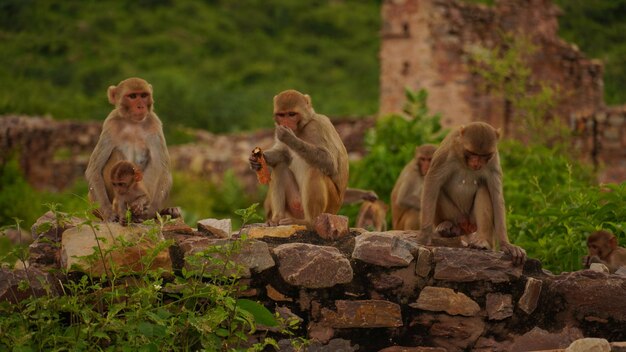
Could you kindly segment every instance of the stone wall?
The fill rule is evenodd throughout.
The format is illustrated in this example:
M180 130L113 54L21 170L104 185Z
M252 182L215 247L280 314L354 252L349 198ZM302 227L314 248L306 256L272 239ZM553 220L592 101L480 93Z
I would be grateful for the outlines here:
M0 116L0 165L4 164L9 157L16 155L28 182L38 189L59 190L72 185L76 180L83 179L89 157L98 140L102 122L96 121L85 122L71 121L59 121L49 118L18 116ZM200 130L195 131L195 142L186 145L168 146L173 169L198 174L219 184L226 170L232 170L237 178L248 188L255 189L257 183L255 174L250 171L247 159L254 147L269 148L273 143L273 130L267 129L246 133L219 135ZM343 118L334 120L334 124L344 143L352 159L360 158L365 152L363 142L364 132L375 124L373 118Z
M587 59L576 47L563 41L557 36L559 9L549 0L498 0L493 8L482 5L470 4L457 0L385 0L382 6L380 97L380 113L400 112L404 101L404 88L425 89L429 92L428 105L431 110L442 114L444 125L451 126L478 120L488 122L498 127L506 127L507 119L511 114L502 98L481 89L481 79L470 72L470 51L476 47L494 48L502 43L500 32L511 32L526 35L539 50L528 58L533 78L561 88L564 98L552 113L568 121L572 116L589 115L603 106L603 66L599 61Z
M561 349L584 337L602 338L612 342L626 341L626 276L586 270L555 275L542 269L538 260L529 259L523 267L512 265L509 257L503 253L461 248L425 245L423 236L417 231L366 232L361 229L334 228L330 231L316 223L316 232L288 226L270 228L257 224L243 230L250 238L231 259L243 266L243 282L249 287L245 294L284 316L295 316L302 321L301 333L313 341L311 351L517 351ZM58 283L51 273L71 266L64 258L72 258L72 248L94 248L80 245L81 241L93 235L77 233L71 222L63 229L47 228L40 225L55 218L48 213L33 226L33 236L39 239L31 245L31 273L42 279ZM164 237L176 240L164 268L176 271L183 267L190 268L186 258L194 253L232 240L215 235L216 231L204 220L198 224L198 231L182 223L164 228ZM9 293L26 277L23 270L10 271L3 268L0 272L0 300L17 299ZM119 258L120 262L137 263L138 257L131 260ZM134 256L141 251L129 250Z

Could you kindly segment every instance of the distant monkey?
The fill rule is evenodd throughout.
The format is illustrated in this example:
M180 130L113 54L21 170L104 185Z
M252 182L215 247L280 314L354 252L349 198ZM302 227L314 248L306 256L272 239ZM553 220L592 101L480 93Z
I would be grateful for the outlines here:
M110 178L111 168L117 161L126 160L131 162L138 166L143 173L143 179L151 200L148 212L153 215L161 208L168 197L172 183L172 177L170 171L170 160L160 120L153 111L153 103L152 86L144 80L139 78L130 78L108 88L108 101L115 106L104 122L99 140L91 155L85 175L89 186L89 199L98 203L100 216L105 220L112 220L113 216L112 206L113 188Z
M429 168L436 146L431 144L426 144L416 147L414 158L404 167L395 184L391 194L391 203L392 225L394 230L420 230L420 224L421 198L425 175Z
M422 206L421 227L424 233L430 234L434 232L444 237L462 236L470 246L487 249L495 249L495 239L498 238L501 250L511 255L514 263L519 265L524 262L526 254L523 249L510 243L508 238L505 220L505 210L502 186L502 173L497 146L500 132L484 122L474 122L450 132L435 152L428 172L425 178L422 196Z
M348 156L344 145L333 125L327 117L316 113L313 108L310 97L295 90L286 90L274 97L275 145L262 153L267 163L272 169L267 198L265 204L268 223L272 225L293 224L309 224L321 213L336 214L342 203L348 180ZM253 155L248 159L252 169L256 171L262 169L257 155Z
M372 231L387 231L386 217L388 206L380 200L372 201L367 200L362 203L355 223L355 227L363 228Z
M114 195L112 205L113 212L115 216L120 222L124 223L126 219L126 212L129 210L131 214L131 222L140 222L154 216L148 213L150 202L150 198L142 179L143 177L141 170L131 162L125 161L119 161L112 167L110 177Z
M585 259L584 267L588 267L593 263L601 263L607 266L610 272L613 273L622 266L626 266L626 248L620 247L619 248L616 236L608 231L596 231L589 236L587 240L588 255Z

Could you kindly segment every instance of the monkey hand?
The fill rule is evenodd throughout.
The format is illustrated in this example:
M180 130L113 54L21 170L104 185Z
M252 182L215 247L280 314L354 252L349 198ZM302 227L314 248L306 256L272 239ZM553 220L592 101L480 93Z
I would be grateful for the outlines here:
M367 193L362 196L362 199L366 201L374 202L378 200L378 197L376 193L372 191L368 191Z
M251 169L255 171L259 171L262 167L262 164L260 160L256 155L252 154L249 158L248 160L250 164Z
M510 255L515 266L516 265L521 265L525 262L526 258L526 253L524 249L520 247L507 242L501 242L500 247L503 252Z
M276 135L279 140L284 143L290 146L292 145L294 141L298 139L298 138L293 131L289 128L281 125L277 125L276 128Z
M461 235L461 228L450 221L445 221L436 226L435 231L438 234L442 237L447 238L457 237Z

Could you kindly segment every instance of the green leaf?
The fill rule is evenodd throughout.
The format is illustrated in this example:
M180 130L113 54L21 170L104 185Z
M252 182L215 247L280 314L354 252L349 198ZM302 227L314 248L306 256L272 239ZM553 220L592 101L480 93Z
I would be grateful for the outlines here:
M238 299L237 302L237 307L251 313L257 323L263 325L272 327L279 325L276 319L270 311L262 305L256 302L246 299Z

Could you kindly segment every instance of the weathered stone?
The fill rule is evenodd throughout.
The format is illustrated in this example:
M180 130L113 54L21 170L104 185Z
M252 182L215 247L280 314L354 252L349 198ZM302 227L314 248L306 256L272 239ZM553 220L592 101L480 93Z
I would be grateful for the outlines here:
M318 217L314 219L313 226L314 229L320 237L329 240L335 240L345 236L349 234L348 217L341 215L336 215L325 213L321 213Z
M320 342L324 344L331 340L335 333L334 329L328 326L312 322L307 326L307 333L309 338Z
M626 352L626 342L611 342L610 344L612 352Z
M512 296L508 294L493 293L489 293L486 297L486 310L488 315L488 319L493 320L500 320L513 316L513 311Z
M422 314L414 320L413 324L411 324L413 331L420 331L418 329L425 329L428 335L436 347L442 347L449 351L461 351L466 350L475 343L482 334L485 329L485 322L479 317L473 317L451 316L444 314Z
M583 338L583 333L578 328L566 326L565 328L558 332L549 332L538 327L535 327L524 335L513 338L513 342L510 351L515 352L520 352L546 350L564 348L568 347L570 343L578 339Z
M397 295L398 299L401 299L405 297L409 297L413 298L419 291L422 288L426 285L426 280L416 275L415 274L415 261L414 261L408 265L410 266L404 267L396 268L389 271L389 274L393 277L398 278L402 280L402 285L392 290L393 294Z
M497 341L493 338L480 337L472 348L472 352L511 352L511 341Z
M35 240L29 247L29 261L32 266L40 268L44 270L47 269L60 269L60 244L55 242Z
M11 244L16 245L30 245L33 241L33 237L29 232L22 229L18 230L13 228L8 228L0 232L0 238L7 238Z
M214 219L205 219L197 221L197 227L199 232L206 234L214 236L220 238L229 238L232 232L232 228L231 219Z
M276 237L285 238L290 237L296 233L297 231L306 230L306 226L300 225L285 225L283 226L260 226L248 227L242 232L248 235L248 238L252 238L254 239L268 237Z
M27 269L21 269L11 270L0 267L0 302L4 301L8 301L12 303L17 303L29 297L34 296L39 297L49 295L58 295L61 291L58 280L51 274L35 268L31 267ZM22 280L28 283L26 289L22 290L19 287Z
M570 344L565 350L565 352L611 352L611 347L609 343L606 339L598 338L584 338L575 341Z
M549 285L550 293L562 296L570 315L578 317L593 316L603 318L610 318L619 322L626 322L626 299L616 299L616 297L626 297L626 285L623 277L615 275L608 275L587 270L563 274L553 277Z
M382 349L377 352L447 352L445 348L435 347L415 347L395 346L391 346Z
M500 252L496 252L473 249L437 247L433 249L435 266L435 271L434 278L438 280L457 282L468 282L482 280L486 280L495 283L506 282L513 278L519 278L522 274L523 267L513 265L510 256Z
M621 266L616 270L614 274L619 276L626 277L626 266Z
M183 240L179 245L184 254L185 262L185 267L189 270L195 270L199 269L199 265L209 264L205 270L222 269L223 264L219 263L211 264L209 261L201 260L196 264L191 257L199 255L197 253L203 252L215 259L219 259L221 262L232 261L236 266L226 268L226 274L232 274L239 275L245 278L251 277L252 272L261 272L269 268L273 267L275 263L270 253L268 245L264 242L255 240L250 240L239 242L227 239L218 239L194 236Z
M416 274L421 277L424 278L428 277L432 269L432 258L433 256L431 251L425 247L419 247L418 249L416 269Z
M193 234L194 230L190 226L186 224L182 218L177 218L173 220L173 222L168 224L163 227L163 233L165 237L172 236L179 234L183 234L188 235Z
M368 274L368 277L372 286L375 290L382 291L393 289L397 288L403 285L403 281L401 278L385 273L378 273L374 274Z
M359 328L398 327L403 325L402 320L400 306L392 302L380 300L369 300L353 301L340 300L335 301L336 311L331 310L326 308L322 308L321 315L322 315L321 324L335 328Z
M337 284L342 284L350 282L353 277L353 271L347 258L341 254L337 248L325 246L319 246L301 243L282 244L273 250L278 259L279 265L279 272L284 280L291 285L302 286L308 288L322 288L331 287Z
M61 240L61 234L68 229L79 225L84 222L84 220L76 217L69 217L66 213L58 212L56 216L52 211L48 211L38 219L31 227L32 238L37 239L40 237L44 237L51 241L58 242Z
M413 253L417 253L418 247L415 243L406 240L398 236L383 232L371 232L364 233L355 238L355 247L351 257L368 263L385 267L408 266L410 262L414 259Z
M160 268L168 271L172 271L172 264L167 247L162 250L148 263L144 263L141 259L146 257L158 246L158 242L163 241L163 237L159 234L148 235L149 228L142 225L125 226L115 223L101 223L97 229L86 226L71 228L63 232L61 246L61 267L68 270L78 270L94 275L110 274L112 270L121 273L142 272L145 265L150 264L149 268L154 269ZM92 260L87 259L88 256L92 256Z
M589 268L589 269L593 271L605 273L609 273L609 270L607 266L601 263L592 263Z
M281 293L272 286L268 284L268 285L265 286L267 296L274 301L281 302L291 302L294 300L293 299L286 296Z
M294 348L292 345L293 340L285 340L287 339L278 341L279 349L282 352L300 352L304 351L309 352L354 352L359 351L359 344L352 345L351 341L343 339L332 339L326 344L314 339L310 341L306 345L306 347L298 347Z
M422 289L416 303L409 304L411 307L430 311L444 311L451 315L475 316L481 310L478 304L461 292L455 293L452 289L441 287L427 286Z
M532 312L536 309L537 305L542 289L543 282L540 280L529 277L526 283L524 293L520 298L518 302L518 307L528 314L532 314Z

